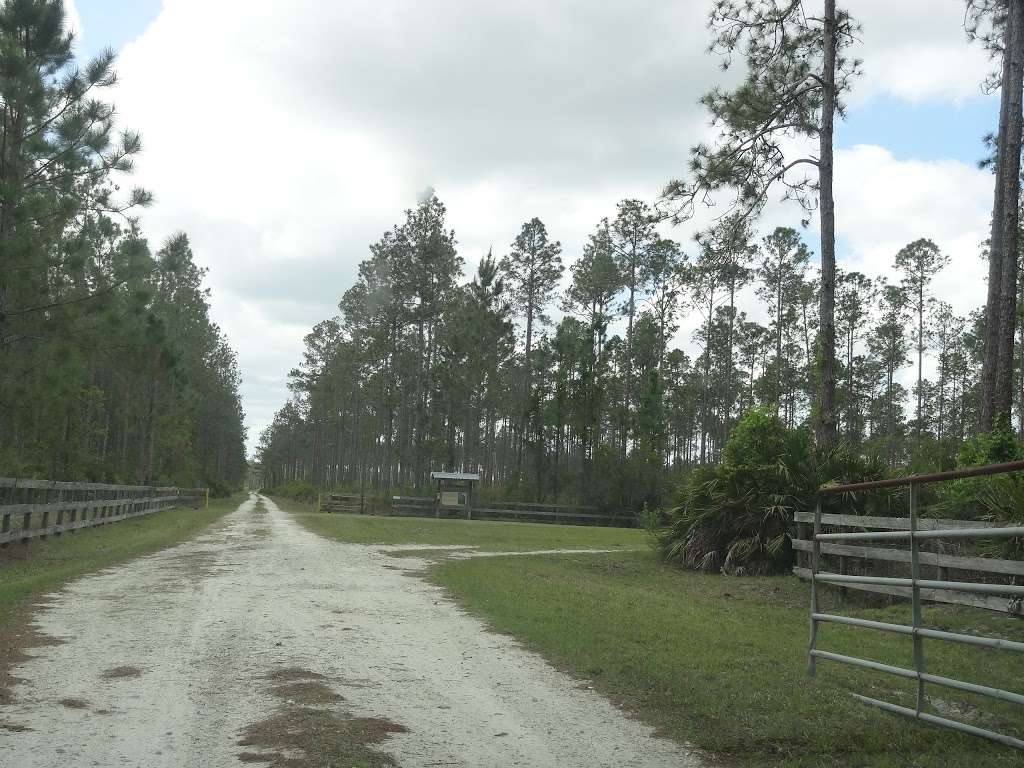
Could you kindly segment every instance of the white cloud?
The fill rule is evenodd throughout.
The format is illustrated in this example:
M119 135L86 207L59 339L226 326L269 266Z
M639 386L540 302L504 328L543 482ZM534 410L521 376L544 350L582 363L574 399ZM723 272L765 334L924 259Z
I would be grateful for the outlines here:
M891 275L894 256L901 247L918 238L930 238L951 257L950 265L936 278L935 291L953 305L955 312L966 314L984 302L986 265L979 257L980 243L986 238L991 212L992 178L988 172L955 160L932 161L898 160L882 147L859 146L836 153L837 232L847 248L844 267L861 271L870 276Z
M75 35L77 41L79 42L79 47L84 33L80 15L78 11L74 0L64 0L64 6L66 17L66 29Z
M489 247L503 254L523 221L540 215L571 261L600 217L613 214L615 201L630 196L652 199L667 180L685 170L687 149L708 131L698 96L723 78L716 57L707 54L706 1L639 0L633 3L595 3L582 0L525 0L520 3L394 0L390 2L296 0L290 3L166 0L160 16L121 53L117 102L125 126L141 130L145 145L137 180L156 192L157 203L144 217L146 230L156 242L179 229L190 234L199 262L211 268L214 314L239 352L252 443L286 397L285 376L301 357L301 338L315 322L331 315L368 248L430 184L447 205L469 272ZM958 164L900 163L878 148L859 147L837 155L839 228L855 262L874 272L909 238L931 236L967 269L968 254L980 231L988 193L983 174ZM972 93L986 66L984 54L964 42L957 0L858 0L855 10L865 23L867 73L856 91L861 101L879 93L954 101ZM799 211L774 209L765 224L796 223ZM945 72L934 62L956 62L955 72Z
M189 233L200 261L211 267L215 315L239 351L253 439L286 396L285 375L300 357L302 336L314 322L331 314L372 242L401 217L423 187L433 185L448 208L469 271L489 247L503 254L523 221L541 215L572 260L592 227L625 195L652 198L677 167L706 119L694 103L716 73L717 62L704 54L703 11L659 0L616 6L581 2L466 5L456 0L437 2L252 2L240 14L235 4L193 0L167 0L159 18L121 53L118 104L125 125L142 130L145 145L137 179L155 191L158 203L143 218L155 241L181 228ZM277 382L277 398L262 395Z
M840 269L861 272L873 279L881 277L898 284L900 277L893 269L894 255L905 245L921 237L933 240L950 258L949 265L937 275L932 287L935 295L951 304L955 312L965 317L984 303L987 265L980 257L980 243L987 238L991 211L992 179L988 172L955 160L926 161L897 159L883 147L862 145L836 152L834 197L836 202L837 260ZM763 234L778 226L799 227L800 218L806 215L795 203L771 203L758 225ZM692 354L699 354L699 344L693 340L703 318L695 309L684 318L674 342ZM765 323L768 317L752 284L738 293L737 305L752 320ZM803 234L817 262L820 234L815 216ZM907 367L900 378L909 388L917 372ZM927 359L924 376L934 375L934 361Z
M981 93L981 84L991 67L988 55L978 43L968 43L964 26L964 0L849 0L845 5L863 26L862 44L853 54L864 60L864 76L856 85L850 100L854 106L882 93L912 102L932 101L957 103Z

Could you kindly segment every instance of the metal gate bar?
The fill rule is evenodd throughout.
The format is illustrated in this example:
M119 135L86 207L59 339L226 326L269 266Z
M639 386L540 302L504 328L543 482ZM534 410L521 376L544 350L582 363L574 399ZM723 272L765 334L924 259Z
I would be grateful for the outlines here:
M917 588L926 588L952 590L966 592L989 594L1004 594L1024 596L1024 586L1018 585L987 584L983 583L910 578L860 576L820 572L816 575L818 581L829 583L852 583L871 584ZM1000 529L987 529L997 531Z
M934 589L1024 597L1024 586L929 579L921 579L919 542L928 539L1006 538L1024 536L1024 527L1016 526L930 530L918 530L918 492L920 484L1024 470L1024 461L945 473L821 488L815 510L810 565L811 597L808 674L815 676L817 658L876 671L917 681L915 707L911 708L857 694L853 697L863 703L930 724L987 739L1024 751L1024 740L925 712L926 684L938 685L1024 706L1023 694L927 673L923 638L981 646L1001 650L1024 652L1024 643L982 636L949 632L923 627L921 589ZM909 530L822 534L822 495L854 492L909 485ZM912 626L822 613L818 610L818 582L836 584L870 584L911 588ZM909 541L911 578L844 575L819 571L822 541ZM819 649L816 644L819 623L834 623L910 636L913 643L914 669L909 669Z
M967 644L977 645L997 649L1024 652L1024 643L997 638L993 638L955 633L923 627L916 629L911 626L868 620L837 615L819 613L812 615L812 619L818 622L835 623L874 629L896 633L910 635L916 632L922 636Z
M928 713L924 712L918 713L913 709L854 693L853 698L865 704L927 723L994 741L1024 751L1024 741L1013 737Z

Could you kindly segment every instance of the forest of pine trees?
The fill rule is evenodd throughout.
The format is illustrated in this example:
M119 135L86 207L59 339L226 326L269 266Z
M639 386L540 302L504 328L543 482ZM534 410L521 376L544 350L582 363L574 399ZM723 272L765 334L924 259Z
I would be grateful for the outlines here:
M991 52L1001 97L999 126L991 141L994 194L991 234L978 253L989 261L988 301L968 316L959 316L932 289L949 256L925 233L896 252L885 275L865 275L837 264L833 188L833 123L859 73L860 26L831 0L810 14L801 2L719 0L711 9L712 50L744 73L735 89L712 88L702 100L717 136L693 148L684 178L671 181L656 201L624 199L597 224L580 252L564 254L558 236L535 217L495 253L460 254L442 203L432 192L373 245L334 317L317 324L307 336L302 364L288 377L292 396L261 436L257 457L273 483L301 481L324 487L425 488L431 469L475 471L509 498L577 501L628 510L658 504L689 467L715 464L742 415L757 407L775 414L787 428L812 430L819 448L840 443L895 470L948 468L967 437L1015 422L1024 434L1024 329L1018 321L1021 94L1024 81L1024 19L1018 3L968 0L967 32ZM4 0L0 16L0 474L230 488L246 470L239 372L233 350L210 316L208 291L185 234L151 246L137 216L152 200L149 191L122 189L142 140L116 126L116 110L103 96L115 83L112 52L77 66L60 0ZM797 206L793 226L764 231L758 220L769 200L780 195ZM709 201L720 206L710 225L685 244L669 237ZM812 216L818 220L816 244L804 236Z
M355 285L342 296L339 316L318 324L306 338L303 362L289 377L293 395L261 437L261 461L276 482L303 480L325 487L365 484L376 488L425 485L432 468L480 472L484 480L529 499L572 499L600 504L658 502L672 476L693 465L715 462L734 424L750 408L767 406L792 428L809 422L815 395L814 355L819 281L812 254L796 229L780 227L762 237L728 220L703 235L689 256L680 245L659 235L654 211L639 200L622 200L614 217L599 222L578 259L565 271L559 244L537 218L525 223L504 256L484 255L471 281L460 281L463 265L441 201L432 196L372 246ZM836 292L837 413L840 439L863 454L881 456L890 467L946 467L976 428L981 351L979 311L963 318L933 295L930 285L947 260L937 244L922 238L895 252L889 277L839 271ZM687 314L698 327L688 345L676 333ZM739 289L749 287L760 308L740 306Z
M0 5L0 97L3 109L0 130L0 476L210 487L219 492L239 486L246 470L239 373L234 352L209 315L209 295L185 234L176 236L154 249L143 235L135 212L152 201L144 190L117 191L142 145L138 135L115 128L115 108L102 97L115 83L112 53L107 52L80 68L76 62L62 2L50 0L9 0Z
M732 91L716 86L702 98L716 139L693 147L685 176L671 181L654 204L628 198L595 227L584 249L563 261L558 235L534 217L499 254L486 254L469 283L441 202L431 195L374 245L334 317L308 334L303 362L290 376L291 397L261 436L259 458L273 483L308 482L321 487L424 488L431 469L472 471L507 496L532 500L567 500L631 510L659 504L689 467L714 465L741 416L755 407L777 415L784 428L810 430L821 452L842 444L849 453L901 471L949 468L965 440L976 433L1010 429L1015 412L1024 434L1024 331L1018 323L1020 162L1024 71L1024 4L993 0L967 0L966 35L989 49L994 63L990 84L1002 93L998 129L991 139L994 198L991 237L978 248L990 264L987 305L963 317L933 293L933 283L949 258L925 233L896 252L885 275L866 275L837 264L833 184L834 122L862 69L856 54L863 33L857 21L832 1L717 0L710 9L711 50L744 74ZM770 200L781 197L802 214L792 226L760 232L757 221ZM688 247L665 237L668 225L691 224L707 206L719 206L711 224ZM801 233L815 217L819 241L813 249ZM682 327L697 328L689 340L676 335Z

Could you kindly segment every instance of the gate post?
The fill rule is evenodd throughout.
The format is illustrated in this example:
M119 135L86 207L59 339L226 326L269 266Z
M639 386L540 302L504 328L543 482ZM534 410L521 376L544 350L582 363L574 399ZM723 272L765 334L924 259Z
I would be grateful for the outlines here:
M923 640L919 631L922 625L922 614L919 582L920 576L919 553L919 540L917 535L918 513L918 483L911 482L909 488L910 537L911 553L913 647L915 670L917 678L916 710L919 715L924 707L924 681L922 677L925 671L924 662Z
M810 631L808 658L808 675L814 678L816 670L816 658L814 654L816 646L818 602L818 590L816 577L819 567L820 545L818 537L821 531L821 498L820 493L816 500L812 540L811 572Z

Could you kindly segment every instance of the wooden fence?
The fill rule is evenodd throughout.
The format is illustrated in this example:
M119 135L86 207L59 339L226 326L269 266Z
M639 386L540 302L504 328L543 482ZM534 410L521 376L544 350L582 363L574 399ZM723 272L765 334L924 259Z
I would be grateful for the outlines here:
M319 511L330 513L339 513L362 514L366 511L365 497L359 494L349 494L329 493L327 494L321 494L318 505Z
M922 551L918 552L919 566L923 574L938 581L950 581L950 571L964 574L964 580L1003 583L1024 577L1024 561L982 557L965 549L967 545L936 541L935 546L941 551ZM821 558L834 561L833 571L847 576L867 570L868 563L873 563L872 573L897 576L909 571L912 561L912 552L907 548L819 542ZM921 588L921 598L928 601L971 606L1008 613L1023 614L1020 600L994 595L963 592L953 590ZM910 518L830 514L822 513L821 518L822 533L840 532L844 529L899 531L910 531ZM814 548L810 526L814 523L814 512L800 512L795 517L801 537L792 541L799 558L794 573L801 578L810 579L809 556ZM989 522L920 518L917 523L917 530L962 530L1001 527ZM910 598L912 590L908 587L877 584L843 583L842 588Z
M434 517L437 512L437 504L433 498L392 496L390 504L378 513L390 516Z
M605 513L594 507L523 502L500 502L500 506L478 506L474 504L470 514L465 508L440 506L434 497L393 496L385 502L358 494L324 493L318 499L318 511L327 513L372 514L386 516L429 517L456 519L470 517L475 520L488 520L616 527L633 527L635 523L634 515L622 513Z
M199 507L207 498L207 489L183 489L174 487L135 486L0 478L0 546L6 546L13 541L27 542L31 539L76 532L80 529L117 522L184 505Z
M517 502L501 502L499 506L472 506L471 518L477 520L489 520L617 527L632 527L635 523L632 515L603 513L594 507ZM393 496L388 509L379 514L398 516L461 518L467 516L466 510L455 507L438 507L434 498Z

